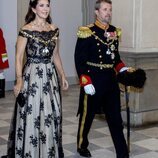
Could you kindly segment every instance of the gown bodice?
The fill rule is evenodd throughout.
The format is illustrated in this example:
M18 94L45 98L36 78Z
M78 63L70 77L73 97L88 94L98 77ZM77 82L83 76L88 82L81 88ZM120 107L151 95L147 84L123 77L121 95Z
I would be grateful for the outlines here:
M18 35L24 37L28 39L26 46L26 50L25 48L26 54L27 62L32 63L49 63L51 60L51 56L52 58L54 47L55 49L57 39L59 35L59 30L57 27L55 30L45 31L39 31L21 30Z

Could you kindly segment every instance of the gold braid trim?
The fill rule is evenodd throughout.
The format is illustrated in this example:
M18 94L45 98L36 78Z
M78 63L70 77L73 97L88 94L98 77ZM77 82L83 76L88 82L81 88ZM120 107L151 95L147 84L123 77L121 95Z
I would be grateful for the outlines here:
M87 113L87 108L88 104L87 106L88 99L88 95L86 94L84 95L83 106L84 106L83 109L83 113L80 127L79 136L79 141L78 148L81 148L81 146L83 142L83 132L86 127L85 128L85 124Z
M58 39L57 35L58 37L59 31L57 31L53 37L51 39L47 40L43 40L43 39L30 34L22 30L21 29L20 33L23 34L24 37L31 38L40 42L46 45L49 45L47 44L53 41L53 40L57 40Z
M78 38L87 38L91 36L92 36L93 32L89 29L89 27L82 26L80 27L79 28L79 29L77 33Z

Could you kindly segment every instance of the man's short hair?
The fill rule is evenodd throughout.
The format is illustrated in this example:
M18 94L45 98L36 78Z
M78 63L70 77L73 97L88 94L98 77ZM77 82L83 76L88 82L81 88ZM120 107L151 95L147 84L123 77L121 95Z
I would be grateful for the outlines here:
M97 0L95 4L95 10L99 10L100 8L100 4L103 2L107 3L112 4L112 1L110 0Z

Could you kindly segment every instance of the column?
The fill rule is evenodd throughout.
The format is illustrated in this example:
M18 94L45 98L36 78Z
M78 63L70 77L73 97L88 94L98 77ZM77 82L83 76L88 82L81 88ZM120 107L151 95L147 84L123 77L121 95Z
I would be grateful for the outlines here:
M158 83L158 32L157 30L158 26L158 22L156 14L157 10L158 2L157 0L147 1L149 0L113 0L113 13L112 24L122 28L122 35L120 45L120 53L122 58L128 66L131 66L137 68L143 68L146 72L147 76L147 80L144 89L140 90L141 91L135 90L130 91L129 103L130 107L131 125L135 127L158 122L158 95L157 91L158 87L157 81ZM124 122L126 122L126 113L124 109L122 113ZM121 97L123 107L125 103L124 97L124 93Z

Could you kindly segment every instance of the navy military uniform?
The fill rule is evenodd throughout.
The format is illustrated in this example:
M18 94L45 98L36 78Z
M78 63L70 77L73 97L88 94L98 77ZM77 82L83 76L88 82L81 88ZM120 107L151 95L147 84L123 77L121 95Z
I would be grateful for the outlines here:
M88 140L88 134L93 120L96 113L100 113L102 111L105 113L107 122L109 127L116 151L117 155L117 158L128 158L128 151L125 139L123 133L123 128L121 115L120 100L120 92L116 76L116 73L120 71L120 69L124 68L125 64L121 61L118 49L119 42L120 30L115 27L111 25L108 25L108 28L104 28L100 22L96 20L95 23L85 27L80 27L78 31L78 37L76 45L75 54L75 62L76 68L80 81L81 87L80 92L80 96L78 114L80 114L79 123L78 133L77 138L77 149L87 149L89 143ZM96 92L93 96L85 94L83 87L92 82Z

